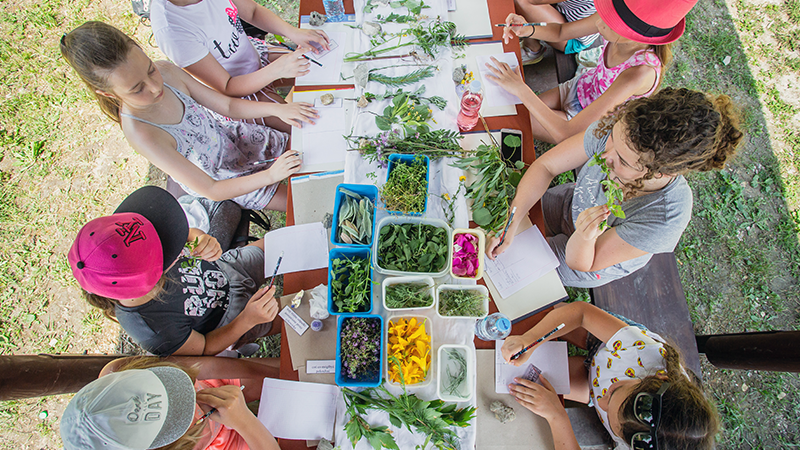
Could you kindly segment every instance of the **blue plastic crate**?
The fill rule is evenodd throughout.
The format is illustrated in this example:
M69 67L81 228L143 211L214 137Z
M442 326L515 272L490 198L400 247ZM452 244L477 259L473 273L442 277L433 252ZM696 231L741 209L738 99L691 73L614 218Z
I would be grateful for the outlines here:
M361 314L367 314L373 311L373 305L372 270L371 263L369 271L370 280L369 287L370 291L369 296L369 306L367 310L355 312L339 312L334 309L334 305L332 289L332 270L333 260L342 257L353 259L354 257L363 258L371 262L371 250L369 247L359 246L348 248L337 248L331 249L329 253L328 282L328 310L330 314L335 315L351 316Z
M373 185L357 184L339 184L336 188L333 219L332 224L331 243L334 245L348 248L365 247L371 247L374 238L376 218L377 215L375 210L377 206L378 191L377 187ZM339 218L339 210L344 198L347 195L340 191L340 188L344 188L366 197L370 199L373 203L374 208L372 226L372 238L369 243L364 245L358 244L350 244L339 242L339 230L338 226Z
M424 155L402 154L391 154L389 157L389 161L387 173L387 182L395 165L400 164L415 164L415 159L419 157L423 158L426 169L426 192L424 204L422 212L407 212L387 210L388 213L394 215L400 215L421 216L426 212L427 206L428 194L430 183L430 159Z
M355 315L339 316L337 324L336 363L335 383L340 386L353 387L376 387L381 384L385 357L384 321L380 315L360 314ZM372 377L363 379L351 379L344 375L342 366L341 345L341 331L345 321L354 318L366 318L378 320L380 323L380 331L378 338L380 342L379 355L379 362L376 372Z

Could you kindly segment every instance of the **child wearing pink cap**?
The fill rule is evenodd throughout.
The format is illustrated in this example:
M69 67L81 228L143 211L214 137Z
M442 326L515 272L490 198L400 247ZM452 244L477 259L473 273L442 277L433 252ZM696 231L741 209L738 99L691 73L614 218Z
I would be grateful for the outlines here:
M268 333L278 310L273 289L257 289L265 282L263 240L222 253L217 240L197 229L190 229L182 207L167 191L154 186L146 186L129 195L112 215L92 220L79 231L68 257L72 271L90 304L101 309L107 317L117 321L131 338L150 353L162 356L173 355L214 355L231 346L236 348ZM188 243L191 251L183 250Z
M671 60L671 44L681 36L685 28L685 17L697 0L595 0L596 13L584 19L563 24L549 23L545 26L507 26L504 30L504 39L507 43L512 37L533 38L550 42L567 40L599 32L604 42L602 54L597 66L580 73L572 79L537 96L524 82L519 70L494 60L494 66L487 64L491 71L490 78L509 92L519 97L530 112L534 137L543 141L556 144L586 129L592 123L627 100L651 95L657 90L662 80L665 68ZM506 25L527 23L526 18L511 13L506 20Z

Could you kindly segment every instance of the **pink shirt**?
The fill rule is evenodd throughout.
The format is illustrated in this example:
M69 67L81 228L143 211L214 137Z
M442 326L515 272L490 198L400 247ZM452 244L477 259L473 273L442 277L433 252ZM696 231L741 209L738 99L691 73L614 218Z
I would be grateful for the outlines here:
M581 75L577 82L577 97L582 107L585 108L591 103L601 96L611 85L619 74L631 67L643 65L653 67L656 72L656 79L651 89L643 95L634 95L628 99L633 99L651 95L655 90L659 80L661 72L661 61L652 50L640 50L633 55L627 60L621 64L610 68L606 67L605 56L609 43L604 39L603 51L597 66L587 71Z
M242 437L234 430L216 422L210 419L206 419L206 428L199 441L194 448L194 450L249 450L249 447ZM195 391L211 388L215 388L227 385L241 386L240 380L236 379L210 379L208 380L197 380L195 384ZM203 416L203 412L198 405L196 406L195 419L196 420Z

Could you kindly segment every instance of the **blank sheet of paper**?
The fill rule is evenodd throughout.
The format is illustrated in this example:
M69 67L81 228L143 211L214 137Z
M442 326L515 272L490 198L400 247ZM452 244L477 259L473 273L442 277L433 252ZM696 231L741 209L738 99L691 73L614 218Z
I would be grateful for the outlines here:
M283 250L284 255L277 275L288 273L328 267L328 256L327 233L321 222L284 227L267 233L264 237L264 246L265 276L272 276L279 257Z
M537 227L531 227L516 236L511 246L493 261L487 258L485 271L500 294L502 298L507 298L552 270L559 266L559 262Z
M258 418L265 427L277 438L317 440L324 438L332 441L336 411L336 403L341 394L338 386L264 378L262 393L259 407Z
M342 67L345 47L344 43L347 37L345 32L333 31L325 31L329 38L337 42L338 47L321 57L317 57L313 52L309 52L308 56L322 64L322 67L312 63L310 65L310 72L296 80L302 80L302 85L319 85L338 84L340 81L340 74Z
M516 366L506 363L502 356L501 350L504 340L497 340L495 354L495 393L509 393L508 385L514 383L514 378L523 376L531 363L541 370L541 375L545 377L553 386L558 394L566 394L570 393L569 372L567 354L567 343L563 341L548 341L538 345L533 349L528 351L531 355L524 365Z
M494 82L487 74L491 75L490 69L486 67L486 64L495 65L490 58L492 56L500 62L508 63L512 68L520 66L515 53L511 52L507 53L481 56L476 56L476 61L481 77L484 90L484 102L489 107L511 105L522 104L521 100L517 97L509 93L503 88Z

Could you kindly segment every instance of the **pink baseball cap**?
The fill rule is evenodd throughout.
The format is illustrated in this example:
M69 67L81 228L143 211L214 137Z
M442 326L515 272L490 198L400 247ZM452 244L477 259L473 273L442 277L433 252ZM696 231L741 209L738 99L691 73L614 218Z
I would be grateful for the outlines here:
M74 275L83 289L97 295L119 300L142 297L155 287L162 275L177 258L186 242L189 230L185 214L176 199L166 191L156 186L146 186L130 194L119 206L113 215L92 220L80 230L68 254L68 259Z
M685 17L698 1L696 0L595 0L596 9L603 21L615 32L624 37L640 43L659 45L667 44L676 41L683 33L685 29Z

